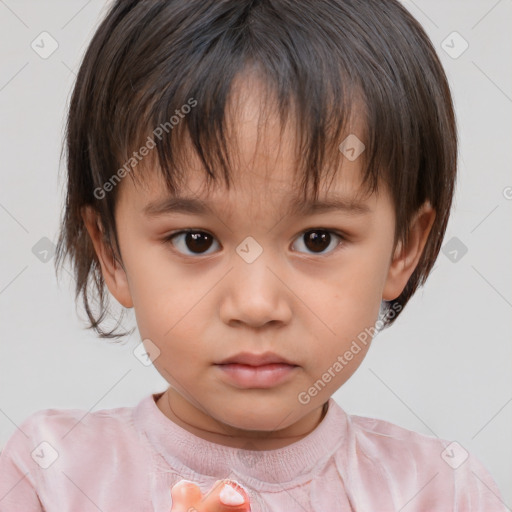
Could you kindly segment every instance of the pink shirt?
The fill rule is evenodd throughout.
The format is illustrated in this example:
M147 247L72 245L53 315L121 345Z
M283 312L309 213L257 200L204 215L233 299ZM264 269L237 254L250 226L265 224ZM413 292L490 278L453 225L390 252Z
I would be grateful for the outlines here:
M300 512L307 511L330 512L421 512L506 512L497 486L479 461L471 455L464 461L465 451L460 447L438 439L413 432L381 420L347 415L332 397L325 418L309 435L286 447L267 451L241 450L206 441L183 429L165 416L154 402L161 394L147 395L136 407L124 407L88 413L84 410L41 410L28 417L8 441L0 456L0 512L169 512L172 504L170 489L181 478L196 481L204 494L218 479L233 478L247 488L253 512Z

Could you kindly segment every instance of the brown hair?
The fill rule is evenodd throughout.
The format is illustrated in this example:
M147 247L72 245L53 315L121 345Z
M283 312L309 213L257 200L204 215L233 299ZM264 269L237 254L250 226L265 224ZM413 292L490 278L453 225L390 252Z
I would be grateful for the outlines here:
M105 238L115 254L120 254L114 215L118 187L114 186L125 174L136 180L134 151L153 140L156 150L150 157L157 159L171 195L178 192L184 175L178 162L185 137L191 142L202 162L208 183L222 177L229 189L231 164L225 133L225 110L234 78L254 70L274 94L282 124L293 107L300 142L299 169L302 174L301 187L305 195L312 179L314 196L327 169L336 169L345 127L356 109L363 107L365 127L363 162L365 191L377 191L380 183L385 183L391 194L396 214L395 242L407 244L409 223L420 206L428 200L437 213L420 261L400 296L384 305L397 314L387 317L384 326L391 325L418 287L426 281L440 250L451 208L457 168L457 134L452 100L446 76L430 40L420 25L397 0L118 0L114 2L93 37L83 59L72 95L66 129L67 169L67 194L55 259L56 270L67 256L71 259L76 280L76 299L81 293L90 324L102 338L118 338L128 333L104 332L99 326L109 311L101 269L80 213L84 205L92 205L99 215ZM91 279L94 299L99 298L100 310L98 319L90 307L88 284ZM166 127L164 137L150 137L161 126ZM169 121L179 115L179 124Z

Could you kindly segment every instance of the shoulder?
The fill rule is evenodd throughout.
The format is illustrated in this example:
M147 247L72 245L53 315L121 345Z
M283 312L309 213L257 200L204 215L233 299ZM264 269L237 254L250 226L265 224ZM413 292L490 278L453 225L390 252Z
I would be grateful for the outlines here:
M384 420L354 415L347 415L350 442L348 448L351 461L351 471L358 473L361 488L370 486L382 488L381 499L385 493L395 505L405 505L410 497L415 497L404 510L430 510L501 511L505 510L498 487L482 463L460 443L416 432Z
M112 491L116 492L117 481L112 481L113 471L121 477L118 469L122 467L123 487L132 481L135 487L140 476L135 468L146 469L149 463L149 451L142 436L135 428L133 422L134 406L93 411L78 409L46 409L35 412L23 421L8 440L0 454L0 471L5 484L8 480L14 484L22 477L26 493L29 489L37 489L38 495L52 495L51 488L69 488L71 482L86 482L91 489L105 481L112 482ZM0 483L0 490L4 490ZM96 492L103 492L99 488Z
M436 469L443 472L450 472L476 460L461 443L440 438L433 435L429 435L410 430L385 420L354 415L349 415L349 419L355 440L359 448L370 453L378 454L382 460L391 463L395 462L401 466L405 465Z
M133 443L138 436L133 424L133 406L93 411L78 409L44 409L33 413L23 421L8 440L1 453L21 458L30 459L45 469L58 460L62 465L70 463L79 455L88 458L100 451L104 457L110 452L114 452L127 443Z
M376 443L384 449L391 447L396 443L400 443L401 447L406 447L412 450L422 452L425 447L429 451L435 449L439 449L443 450L445 445L450 443L442 439L410 430L385 420L355 415L349 415L349 420L355 433L359 439L366 438Z
M453 469L447 462L445 452L451 443L443 439L413 431L384 420L354 415L349 415L349 420L354 442L357 448L358 452L386 468L387 472L400 473L417 471L419 467L433 475L440 472L451 476ZM461 462L462 458L467 457L467 452L461 445L456 452L457 463Z
M54 444L56 448L72 443L76 445L83 441L88 441L99 436L121 440L132 435L132 417L133 407L119 407L121 408L106 409L95 411L90 411L83 409L45 409L34 412L28 417L23 422L16 430L5 447L7 450L10 444L22 442L28 446L38 441Z

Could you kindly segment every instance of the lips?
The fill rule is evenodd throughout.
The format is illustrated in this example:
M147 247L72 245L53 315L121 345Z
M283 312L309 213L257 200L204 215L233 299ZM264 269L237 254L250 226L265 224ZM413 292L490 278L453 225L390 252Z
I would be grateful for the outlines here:
M299 366L282 363L272 363L255 366L237 363L226 363L216 365L219 372L219 378L229 385L239 389L270 388L290 381L299 370Z
M269 352L261 353L261 354L245 352L241 352L225 359L217 364L223 365L228 364L237 364L255 366L253 367L275 364L284 364L292 366L297 366L295 363L275 353Z

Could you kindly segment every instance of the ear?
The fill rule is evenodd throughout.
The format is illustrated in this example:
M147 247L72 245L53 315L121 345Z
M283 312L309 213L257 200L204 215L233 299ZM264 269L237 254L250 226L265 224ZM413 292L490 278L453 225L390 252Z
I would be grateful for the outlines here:
M410 225L408 246L404 247L401 242L398 243L392 260L389 269L383 292L382 298L387 301L394 300L401 294L418 263L424 248L435 218L435 211L427 200L417 212Z
M108 244L105 237L103 228L97 212L90 206L85 206L82 210L82 218L91 239L100 264L103 277L108 289L121 305L127 308L133 307L133 303L126 274L119 262L115 260L112 250Z

